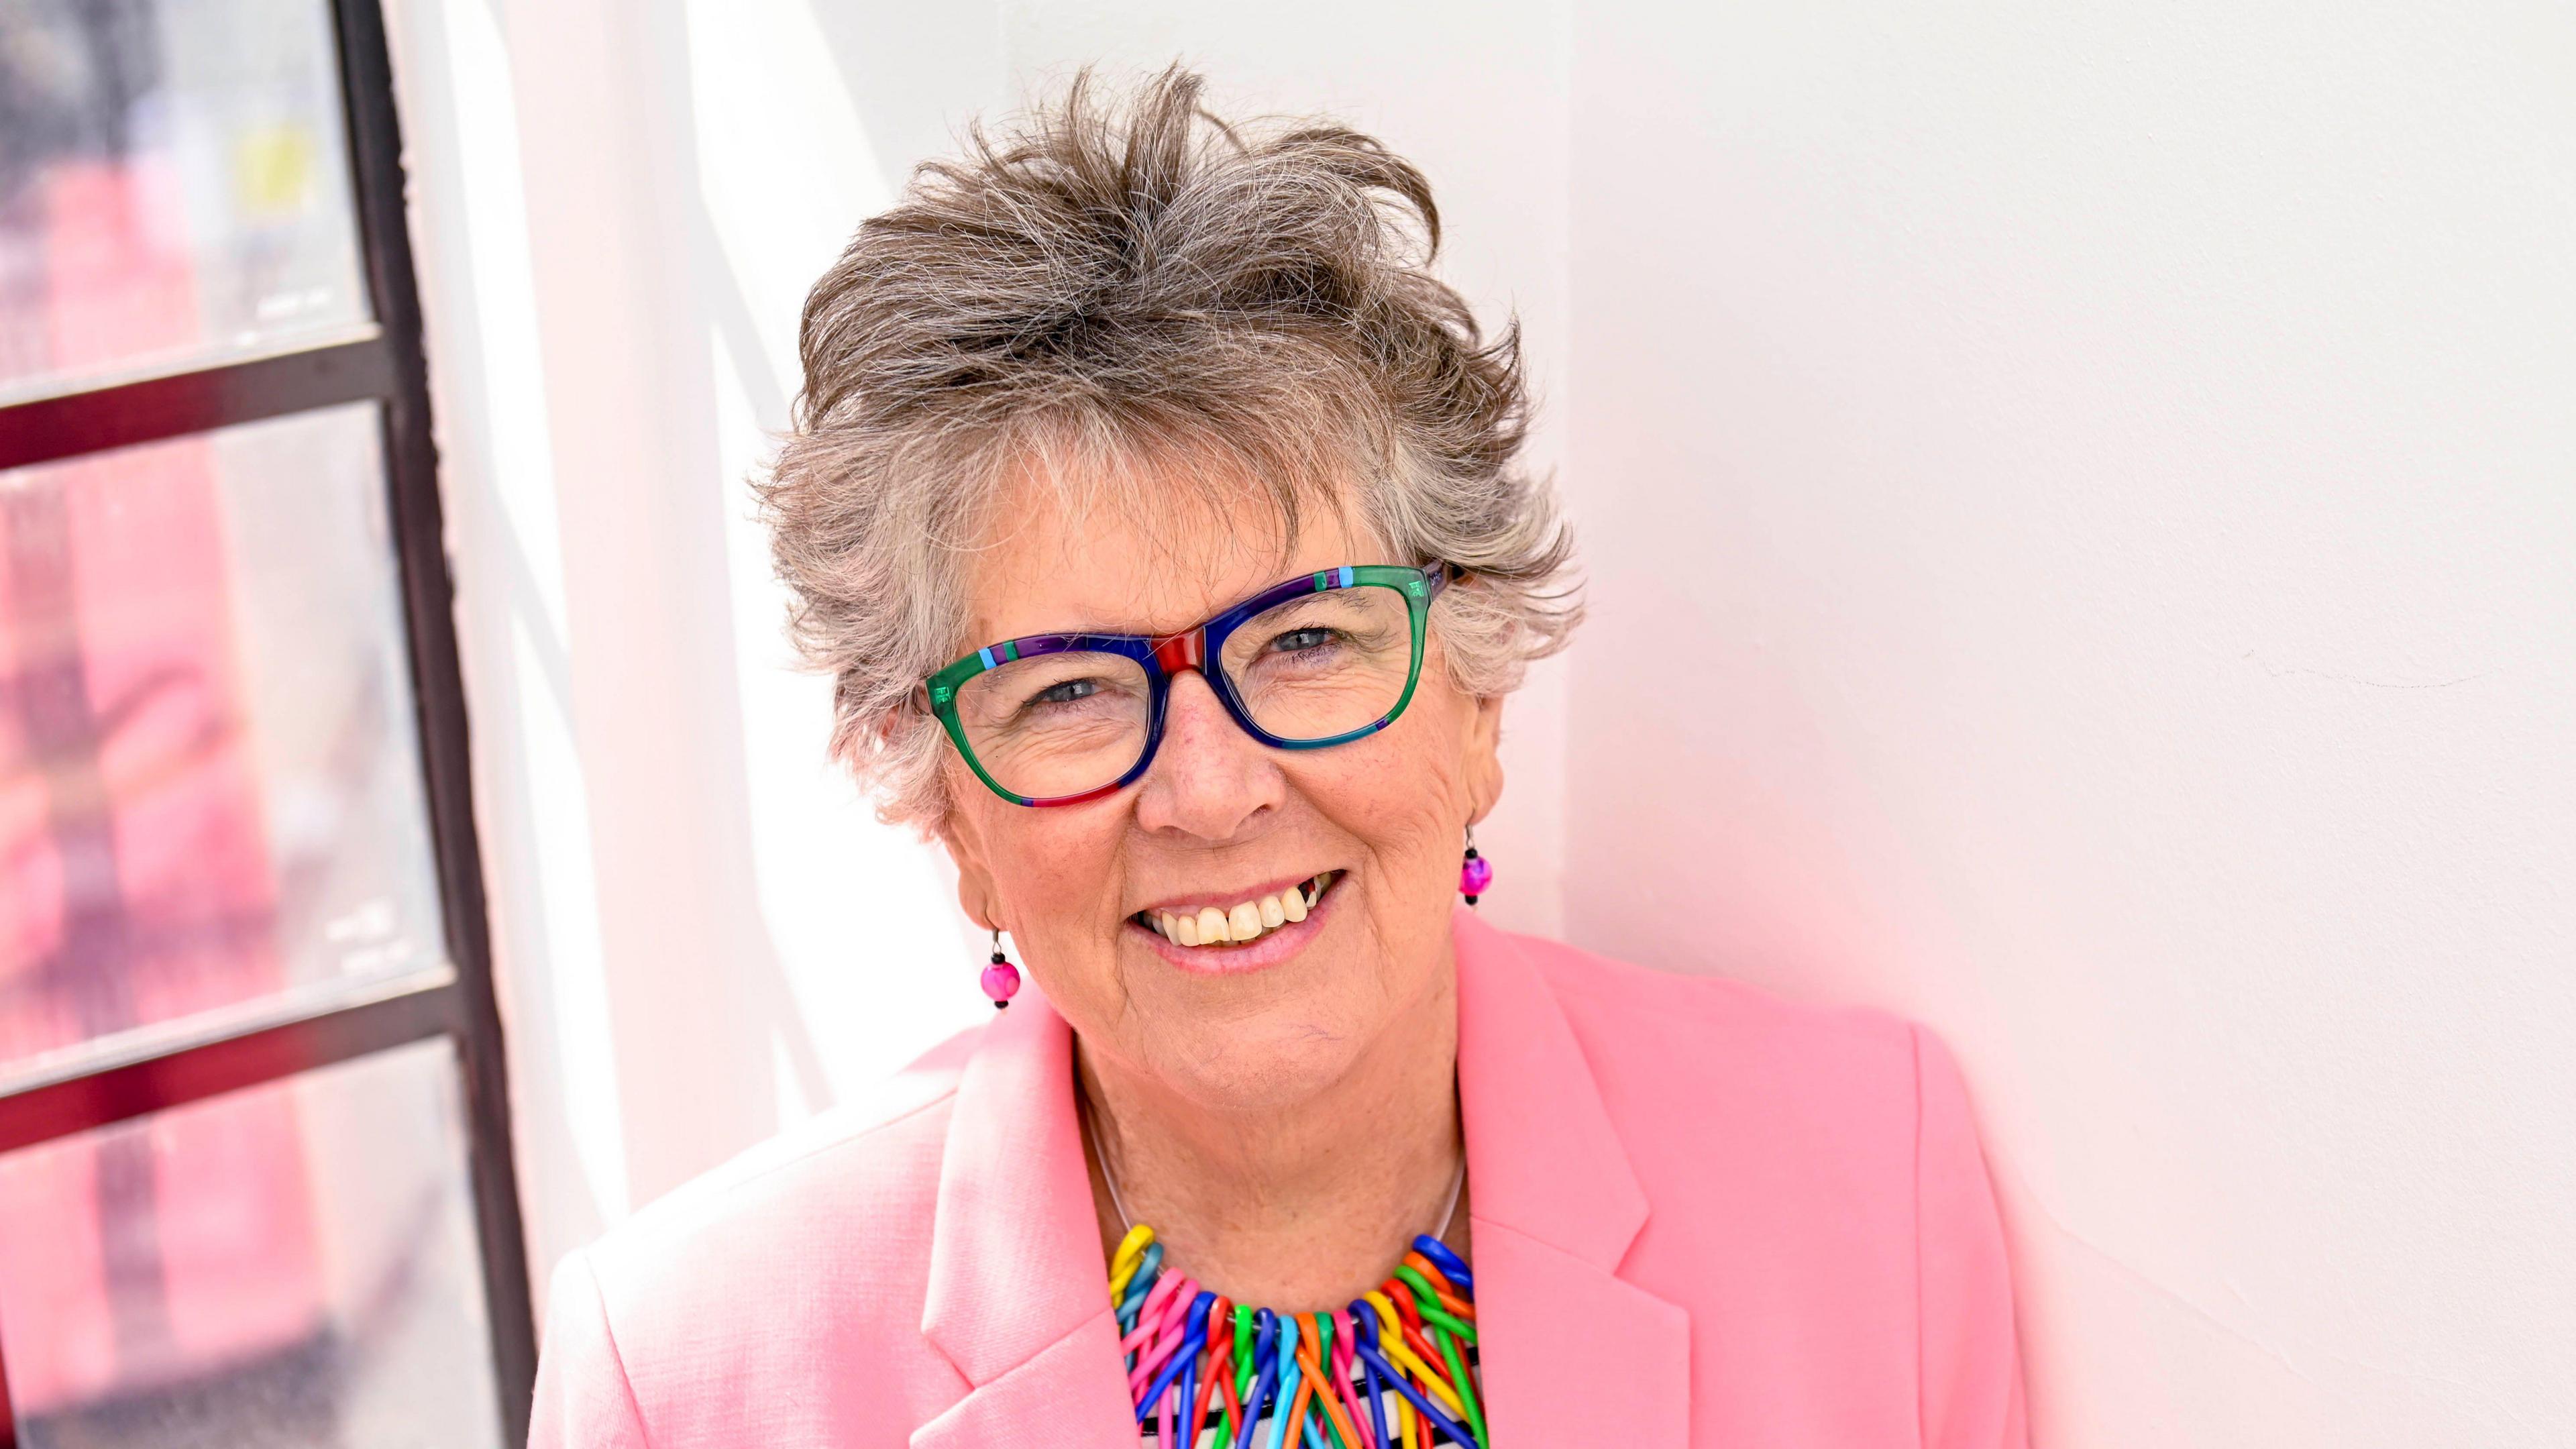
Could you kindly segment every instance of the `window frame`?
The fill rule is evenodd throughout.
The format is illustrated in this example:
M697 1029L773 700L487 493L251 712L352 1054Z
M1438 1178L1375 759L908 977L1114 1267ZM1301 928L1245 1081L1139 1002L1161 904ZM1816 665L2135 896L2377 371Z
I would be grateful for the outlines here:
M458 658L419 302L407 221L401 130L382 9L377 0L330 0L361 260L374 312L374 334L157 374L0 405L0 470L40 464L353 402L377 403L430 828L451 974L432 985L405 978L353 988L332 1007L237 1019L190 1034L184 1027L128 1052L98 1055L0 1094L0 1153L36 1145L428 1039L448 1038L455 1053L468 1142L468 1169L504 1444L526 1442L536 1364L536 1337L515 1165L481 861L471 796L468 727ZM0 1449L18 1449L4 1356L0 1354Z

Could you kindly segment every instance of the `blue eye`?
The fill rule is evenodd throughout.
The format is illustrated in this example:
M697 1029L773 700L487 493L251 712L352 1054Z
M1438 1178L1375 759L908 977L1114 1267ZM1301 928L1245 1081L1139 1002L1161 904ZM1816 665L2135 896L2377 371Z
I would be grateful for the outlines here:
M1271 644L1272 652L1293 653L1326 647L1335 641L1336 631L1320 627L1309 627L1290 631L1274 638Z
M1074 679L1061 682L1037 693L1030 702L1034 704L1054 704L1071 703L1098 692L1099 686L1097 681L1089 679Z

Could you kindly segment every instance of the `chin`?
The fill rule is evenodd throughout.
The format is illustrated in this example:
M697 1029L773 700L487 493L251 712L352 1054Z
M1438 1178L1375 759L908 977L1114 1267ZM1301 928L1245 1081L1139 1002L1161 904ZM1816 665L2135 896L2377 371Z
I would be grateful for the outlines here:
M1203 1106L1219 1110L1260 1110L1291 1106L1319 1094L1349 1072L1367 1045L1367 1036L1348 1027L1324 1024L1338 1012L1273 1009L1212 1028L1193 1052L1162 1065L1176 1087Z

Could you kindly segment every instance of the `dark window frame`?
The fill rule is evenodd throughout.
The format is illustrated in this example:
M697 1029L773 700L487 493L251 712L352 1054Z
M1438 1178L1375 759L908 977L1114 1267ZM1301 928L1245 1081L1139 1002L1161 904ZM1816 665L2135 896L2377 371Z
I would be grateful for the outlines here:
M376 335L0 406L0 469L37 464L351 402L377 403L409 645L413 695L452 977L424 988L389 982L371 996L361 987L346 1004L190 1038L185 1033L132 1054L89 1061L0 1095L0 1152L68 1136L423 1040L448 1038L456 1054L469 1138L469 1171L504 1443L525 1443L536 1362L536 1339L518 1194L480 854L471 801L467 722L457 653L418 294L407 222L400 122L379 0L331 0L356 213ZM18 1449L4 1360L0 1360L0 1449Z

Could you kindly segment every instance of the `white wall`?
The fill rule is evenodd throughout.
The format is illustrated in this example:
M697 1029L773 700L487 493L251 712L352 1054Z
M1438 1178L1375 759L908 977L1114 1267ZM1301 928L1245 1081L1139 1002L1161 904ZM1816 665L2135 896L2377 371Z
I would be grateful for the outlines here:
M1976 10L1814 0L1797 6L1657 9L1584 24L1575 59L1570 470L1583 506L1598 612L1574 660L1568 737L1567 928L1576 940L1665 966L1736 973L1804 995L1887 1002L1938 1024L1966 1058L2012 1222L2040 1424L2053 1445L2568 1445L2576 1434L2576 435L2576 20L2535 6L2019 5Z
M774 591L741 485L792 392L795 303L846 234L963 121L1089 61L1199 63L1230 107L1337 111L1426 165L1453 233L1448 272L1492 316L1519 310L1547 415L1535 452L1561 472L1586 536L1596 622L1514 705L1491 914L1641 960L1914 1012L1950 1036L1975 1083L2017 1247L2041 1434L2050 1445L2559 1444L2576 1437L2576 973L2576 270L2576 49L2565 16L2473 6L1925 11L1883 3L1733 9L1503 4L853 4L822 0L401 0L397 30L533 1256L541 1267L640 1203L977 1017L976 954L937 856L876 825L820 763L824 686L786 671Z

